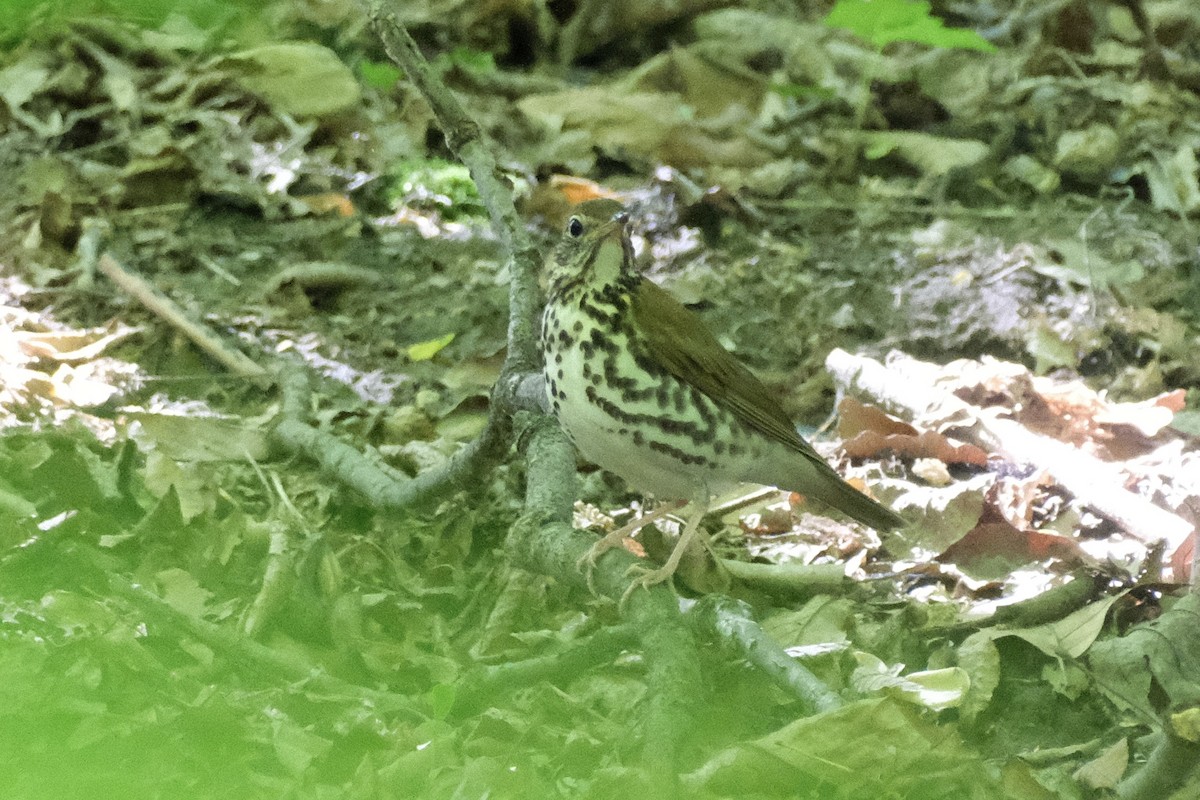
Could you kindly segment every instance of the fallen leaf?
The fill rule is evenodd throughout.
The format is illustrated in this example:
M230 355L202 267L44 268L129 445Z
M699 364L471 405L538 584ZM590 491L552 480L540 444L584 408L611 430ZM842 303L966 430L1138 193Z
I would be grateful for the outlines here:
M361 89L353 73L332 50L314 42L283 42L265 45L235 53L219 60L216 64L247 89L261 96L278 112L302 118L331 116L359 106Z
M988 463L988 454L977 446L970 444L954 444L945 436L929 430L915 436L902 434L883 435L873 431L863 431L842 445L844 451L850 458L877 458L881 453L891 452L901 457L917 459L924 458L936 458L948 464L967 464L983 467Z
M415 362L429 360L454 340L456 334L452 332L436 339L418 343L409 346L406 350L406 354L411 361Z
M848 439L863 431L871 431L883 434L917 435L918 431L911 425L891 416L874 406L865 405L853 397L846 396L838 403L838 433L841 438Z
M1002 578L1020 566L1053 558L1058 559L1072 566L1088 562L1088 557L1074 540L1066 537L1032 530L1020 530L1001 518L994 507L988 506L980 523L960 539L935 557L938 562L954 564L961 570L979 578Z

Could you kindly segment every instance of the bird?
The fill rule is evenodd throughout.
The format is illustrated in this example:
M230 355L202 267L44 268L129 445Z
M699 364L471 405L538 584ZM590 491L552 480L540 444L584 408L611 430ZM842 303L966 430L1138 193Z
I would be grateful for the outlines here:
M685 523L676 546L661 569L642 568L626 593L669 580L696 536L713 494L746 483L777 487L820 500L880 532L904 526L903 518L850 485L799 435L790 418L758 378L718 341L699 316L638 270L628 229L630 215L619 201L600 197L576 205L549 260L546 272L547 297L540 328L547 405L583 458L624 479L631 488L663 500L688 501ZM591 569L604 551L619 544L632 526L610 533L594 545L579 563ZM635 523L639 527L657 514L653 513Z

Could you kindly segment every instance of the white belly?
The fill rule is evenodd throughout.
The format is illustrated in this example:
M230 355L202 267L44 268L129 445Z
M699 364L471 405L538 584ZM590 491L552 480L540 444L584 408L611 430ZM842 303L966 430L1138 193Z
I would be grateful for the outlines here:
M650 438L669 443L681 450L689 450L691 445L686 439L659 432L653 433L635 421L615 417L588 398L588 391L598 392L611 403L619 406L619 412L631 415L664 413L652 397L632 400L601 384L597 357L589 359L592 369L586 370L583 346L578 336L572 342L557 349L563 360L545 364L547 397L561 425L586 459L621 477L635 490L653 494L662 499L690 499L702 492L717 491L726 482L714 480L714 468L704 464L684 464L669 454L649 445ZM576 309L560 306L548 334L555 336L558 330L572 331L576 321L584 315ZM627 364L617 361L618 374L629 376L640 374L626 352L625 334L617 333L610 338L619 358L629 359ZM584 331L590 330L591 324L584 318ZM639 428L648 435L636 435Z

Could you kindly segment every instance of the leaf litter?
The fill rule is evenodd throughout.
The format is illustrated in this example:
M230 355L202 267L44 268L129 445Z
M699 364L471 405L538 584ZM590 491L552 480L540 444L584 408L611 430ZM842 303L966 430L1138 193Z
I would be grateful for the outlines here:
M586 641L605 614L543 579L515 577L490 559L512 514L516 478L503 472L432 517L384 516L311 470L273 461L260 436L275 407L258 391L212 379L205 363L169 342L110 322L135 317L127 306L63 289L89 282L88 226L100 219L153 277L252 346L298 355L330 383L315 416L410 473L439 460L482 419L505 321L494 247L454 184L379 189L400 159L426 160L430 117L395 78L361 89L344 51L324 44L245 43L216 58L192 56L208 39L177 20L154 32L98 21L61 30L60 49L28 47L7 63L0 86L22 194L3 232L6 265L29 282L5 309L17 348L4 354L7 426L0 486L13 594L4 607L10 716L37 721L41 702L62 713L91 788L188 785L191 796L236 793L246 784L391 797L394 785L426 797L483 787L501 797L637 785L620 742L642 691L637 654L613 652L613 666L496 694L491 711L456 719L470 642L489 642L485 655L518 661ZM1087 478L974 424L996 418L1082 452L1119 491L1195 525L1198 497L1194 416L1195 330L1180 308L1188 290L1176 231L1121 201L1096 216L1059 191L1123 181L1154 209L1186 216L1196 208L1195 130L1168 123L1195 102L1171 83L1123 78L1139 51L1118 12L1091 54L1070 48L1053 24L989 61L860 42L826 25L744 9L657 8L649 18L693 17L698 40L650 57L624 18L593 26L538 23L535 52L637 60L641 69L579 89L564 82L519 97L474 95L480 113L514 155L514 185L549 166L592 175L637 204L656 277L714 304L702 311L806 420L829 408L834 386L819 373L835 330L846 344L880 340L945 366L922 380L958 397L968 416L914 403L902 421L840 403L845 449L827 448L861 485L916 519L911 531L881 539L790 496L727 511L722 553L836 568L862 582L863 596L755 597L765 618L803 612L803 624L771 628L828 682L870 696L838 712L800 719L735 664L709 663L717 693L763 713L729 728L696 725L697 767L684 782L714 794L818 786L845 797L977 786L996 747L1035 798L1098 750L1082 747L1042 770L1009 758L1116 730L1095 696L1152 720L1161 702L1191 703L1195 676L1169 666L1198 640L1170 586L1188 577L1190 539L1173 533L1161 553L1126 515L1098 512L1066 482ZM1029 218L1009 208L1010 226L925 201L975 197L987 186L1028 202L1044 195L1072 224L1028 236ZM1078 726L1044 721L1005 750L991 737L1035 696L1016 687L1030 664L1045 709L1083 708ZM1033 114L1032 137L1015 148L937 128L938 106L984 129L1017 106ZM197 788L168 752L227 767ZM152 716L180 723L161 745L164 758L145 758ZM296 271L297 264L343 264L374 271L336 279ZM279 682L317 663L344 683ZM130 587L149 586L169 610L214 625L188 628ZM153 766L127 777L106 766L135 751ZM914 79L895 92L859 80L868 68L877 76ZM523 4L502 5L478 30L527 13ZM280 660L217 633L244 629ZM593 475L588 496L611 510L613 491ZM1053 120L1048 99L1084 108L1071 119ZM54 733L34 723L27 738L53 752ZM1109 381L1116 403L1068 373ZM997 94L984 91L1004 69L1022 74ZM451 69L487 71L496 63L457 57ZM1047 67L1049 57L1075 60L1094 74ZM1131 755L1114 745L1105 757L1118 775ZM858 187L837 181L850 163L864 168ZM404 14L445 25L423 2ZM412 308L377 302L385 291L409 298ZM689 170L649 179L660 161ZM64 135L78 147L42 150Z

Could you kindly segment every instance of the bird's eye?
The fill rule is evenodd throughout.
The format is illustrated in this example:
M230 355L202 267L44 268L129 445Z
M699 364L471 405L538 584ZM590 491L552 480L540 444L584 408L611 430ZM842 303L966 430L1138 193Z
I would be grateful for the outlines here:
M578 217L572 217L568 223L567 228L567 233L574 238L579 238L584 233L584 225Z

